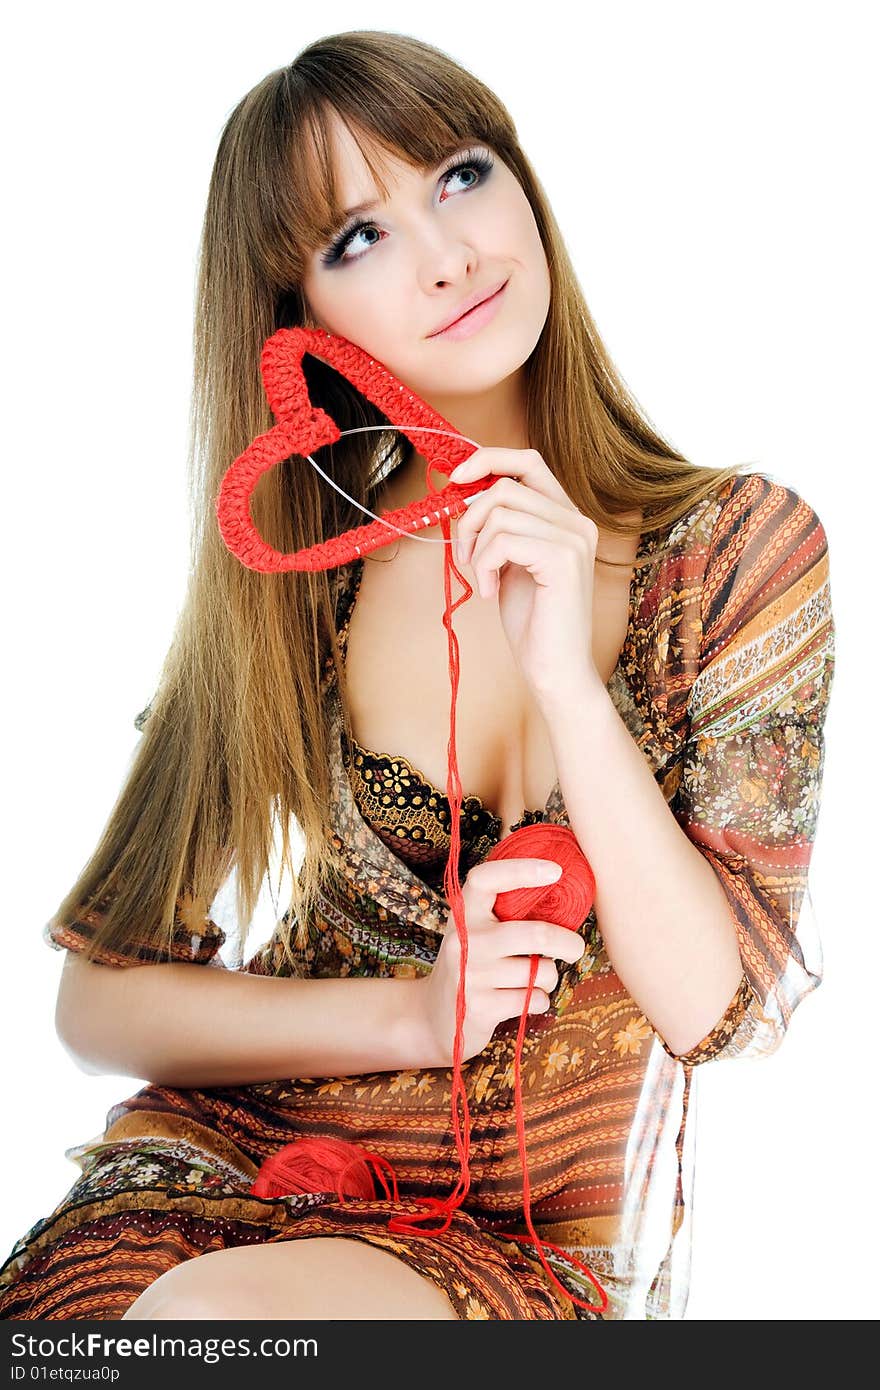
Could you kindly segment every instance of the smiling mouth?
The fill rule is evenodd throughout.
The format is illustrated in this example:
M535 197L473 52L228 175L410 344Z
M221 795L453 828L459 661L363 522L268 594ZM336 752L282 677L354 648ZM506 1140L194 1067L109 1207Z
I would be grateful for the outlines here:
M503 293L507 286L510 277L493 292L443 328L435 331L430 337L441 336L457 326L465 322L480 310Z

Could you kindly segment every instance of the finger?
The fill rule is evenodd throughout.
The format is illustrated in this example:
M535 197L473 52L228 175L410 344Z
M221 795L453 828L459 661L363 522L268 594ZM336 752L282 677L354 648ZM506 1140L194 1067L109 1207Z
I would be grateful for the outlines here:
M533 512L504 505L500 505L493 508L475 537L475 543L466 556L476 575L481 560L489 546L501 536L518 536L531 538L553 546L557 551L561 548L571 551L578 560L589 559L589 544L585 530L571 521L572 513L565 513L558 509L552 518L542 517Z
M551 498L511 477L504 477L480 493L473 494L466 512L456 520L456 559L459 565L469 562L474 541L486 524L502 508L509 508L526 515L531 515L557 526L570 526L572 518L581 518L581 513L574 511L566 497L559 499Z
M493 983L496 988L524 988L528 986L533 961L527 956L502 958L486 968L492 971ZM535 979L536 986L549 993L557 986L559 977L557 966L553 960L540 958Z
M458 484L473 482L484 477L500 478L505 476L519 479L530 487L552 499L571 506L571 501L539 452L534 449L514 449L492 446L485 446L475 449L464 462L453 469L449 476L451 482Z
M588 532L581 514L553 507L548 508L546 515L508 502L493 506L482 525L475 529L475 543L470 552L470 559L473 564L483 546L491 541L496 535L504 533L539 537L569 546L577 554L585 553L588 548Z
M472 903L481 914L495 918L492 912L496 897L503 892L522 887L541 887L557 882L562 872L562 867L556 861L535 857L486 860L473 866L469 871L462 892L467 895L469 907Z
M526 1003L528 993L527 989L501 989L494 992L498 1002L500 1014L500 1020L511 1018L520 1018ZM532 990L529 1013L546 1013L550 1007L550 1000L547 992L536 987Z
M578 931L544 920L510 920L501 923L493 931L492 945L504 957L540 956L573 964L580 959L586 948L586 942Z
M475 560L473 571L481 597L488 598L498 592L501 572L507 564L518 565L529 573L539 588L552 589L562 582L569 584L568 574L571 569L574 581L580 573L581 566L587 563L574 548L559 543L559 533L555 532L557 539L528 535L513 534L508 530L495 536Z

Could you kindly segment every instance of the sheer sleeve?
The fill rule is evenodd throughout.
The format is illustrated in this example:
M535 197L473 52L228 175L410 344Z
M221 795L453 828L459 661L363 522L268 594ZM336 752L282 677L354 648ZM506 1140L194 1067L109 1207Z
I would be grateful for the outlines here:
M214 959L226 940L226 932L208 916L208 903L194 896L188 889L183 889L177 897L174 916L174 929L170 952L158 948L154 942L139 939L135 933L126 943L124 949L101 948L92 958L96 963L117 966L178 961L202 964L214 963L222 967L222 961ZM99 909L94 909L64 923L52 919L44 925L42 934L44 942L57 950L84 951L102 922Z
M795 1008L822 980L821 942L809 892L808 872L816 832L825 755L824 728L835 663L827 538L819 517L795 491L759 473L737 477L712 527L701 599L702 629L699 668L689 695L687 732L678 784L670 806L679 823L715 870L727 896L744 969L739 986L721 1021L687 1054L668 1053L691 1065L721 1057L770 1054L780 1045Z

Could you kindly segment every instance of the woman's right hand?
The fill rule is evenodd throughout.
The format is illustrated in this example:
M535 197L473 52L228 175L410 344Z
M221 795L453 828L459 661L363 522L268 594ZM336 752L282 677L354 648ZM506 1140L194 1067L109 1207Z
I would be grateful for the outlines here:
M542 1013L549 1009L549 995L558 983L557 959L574 964L586 949L586 941L577 931L539 919L500 921L492 912L498 894L518 888L546 886L558 880L562 870L557 863L538 858L484 860L471 868L461 888L468 939L462 1061L483 1051L500 1021L521 1017L526 1000L532 954L540 956L529 1012ZM458 987L461 971L461 946L451 908L432 972L418 983L429 1036L441 1059L437 1066L453 1062Z

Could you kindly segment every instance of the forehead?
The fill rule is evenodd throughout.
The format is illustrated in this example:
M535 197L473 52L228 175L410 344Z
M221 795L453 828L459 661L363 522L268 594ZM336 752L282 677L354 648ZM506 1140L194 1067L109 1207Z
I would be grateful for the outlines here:
M387 196L389 190L409 172L426 166L423 160L414 156L405 158L401 152L384 147L373 133L359 130L356 137L336 113L331 112L327 121L328 156L337 198L340 203L356 202ZM365 147L367 158L361 148L361 144Z
M290 208L294 237L307 256L326 244L345 222L347 209L363 203L381 203L390 199L398 183L414 174L424 175L469 139L485 139L464 116L454 126L433 108L391 112L395 122L377 130L325 103L314 108L296 136Z

